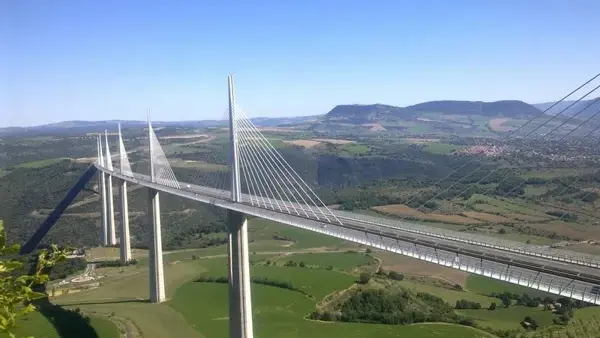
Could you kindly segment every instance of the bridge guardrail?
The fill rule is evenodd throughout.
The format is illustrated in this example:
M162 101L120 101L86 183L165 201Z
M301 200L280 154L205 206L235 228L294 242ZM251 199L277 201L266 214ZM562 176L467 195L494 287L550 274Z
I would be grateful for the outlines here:
M135 175L138 177L124 177L132 182L186 198L191 198L206 203L212 203L216 206L264 218L320 233L416 258L457 269L564 296L600 305L600 293L599 278L596 274L588 275L577 270L566 270L548 265L519 260L517 256L511 258L501 254L484 253L466 248L456 247L446 247L437 242L425 240L395 237L387 234L382 229L394 229L406 235L406 231L390 226L384 225L376 226L380 230L357 226L329 224L324 222L249 205L245 203L234 203L227 198L228 191L221 191L218 195L200 194L145 181L143 175ZM117 173L107 171L118 177L125 178Z

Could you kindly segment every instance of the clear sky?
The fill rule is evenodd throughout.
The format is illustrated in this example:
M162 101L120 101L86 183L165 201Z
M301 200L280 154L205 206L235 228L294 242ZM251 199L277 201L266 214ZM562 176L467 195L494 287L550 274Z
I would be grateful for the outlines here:
M150 108L154 120L196 120L222 117L227 107L227 73L236 73L237 102L253 117L324 114L337 104L382 103L402 106L429 100L450 99L481 100L519 99L530 102L555 100L600 70L600 1L596 0L463 0L418 1L402 0L378 1L329 0L217 1L156 1L0 0L0 126L14 125L25 126L65 120L144 119L146 109Z

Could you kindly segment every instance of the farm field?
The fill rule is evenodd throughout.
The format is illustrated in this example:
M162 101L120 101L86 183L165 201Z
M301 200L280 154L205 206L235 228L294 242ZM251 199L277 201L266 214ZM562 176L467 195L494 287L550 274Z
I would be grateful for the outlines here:
M462 147L445 143L434 142L430 142L425 145L424 150L431 153L441 155L450 154Z
M515 306L517 305L506 308L498 308L492 312L486 308L477 310L458 310L457 314L472 318L480 325L484 327L491 327L496 329L511 330L516 330L521 329L520 322L527 316L534 317L541 327L546 327L552 325L553 316L552 312L543 310L542 308L533 309L523 306Z
M396 326L372 324L337 323L325 323L303 319L314 308L315 303L301 294L296 292L260 285L253 285L255 333L256 337L277 338L329 337L333 335L356 338L373 337L438 337L455 338L453 337L482 338L489 335L471 328L444 324L419 324L407 326ZM223 284L199 283L191 283L182 286L176 293L171 305L184 315L189 324L199 329L206 337L223 338L227 337L227 321L222 319L227 317L227 303L223 301L227 294L227 286ZM208 307L197 308L191 299L201 299L212 306Z
M465 288L475 293L485 295L492 293L497 293L508 292L516 294L521 294L526 293L534 297L540 297L553 296L550 294L542 291L530 289L523 286L505 282L478 275L469 275Z
M321 300L335 292L348 289L357 282L359 271L372 271L374 262L380 262L383 269L404 274L404 280L391 282L395 287L435 295L451 305L462 299L482 304L483 310L457 310L458 314L473 318L478 325L496 330L519 330L519 322L526 316L534 316L545 328L550 326L553 317L549 312L543 313L542 309L513 306L509 309L499 308L494 314L486 308L493 302L500 304L500 299L485 296L492 292L527 292L533 295L537 294L528 289L401 256L376 250L369 254L340 248L338 242L328 243L322 239L317 247L272 245L264 252L256 250L252 257L252 276L290 283L304 293L261 284L252 284L255 334L260 337L328 337L332 335L343 335L349 337L396 337L417 335L424 338L455 337L492 338L491 334L474 328L444 323L428 323L409 325L387 325L313 321L306 318L318 305ZM53 302L68 308L79 308L84 312L107 316L111 313L140 337L163 337L167 336L209 338L227 337L227 284L193 281L202 276L222 277L226 274L225 246L211 248L165 252L165 275L168 301L163 304L146 304L148 272L143 250L138 250L139 263L135 266L97 269L97 273L107 275L99 288L52 298ZM289 236L290 242L300 244L314 234L291 231L276 223L253 220L251 233L259 243L280 242L268 238L275 234ZM305 263L306 267L283 267L290 260ZM591 308L581 314L590 317L600 314L599 309ZM111 251L95 249L93 253L105 256ZM267 260L277 264L264 265ZM455 284L461 285L462 289L455 289ZM332 250L332 252L322 252L318 250ZM536 337L528 334L522 337Z
M167 296L170 300L165 304L147 304L147 267L142 263L119 270L135 270L131 273L113 273L99 288L53 298L54 302L69 308L78 307L85 311L101 314L115 313L116 317L122 318L129 323L145 337L158 337L166 335L192 337L227 337L227 317L226 285L211 283L192 282L197 276L222 276L226 270L226 257L213 257L214 250L209 249L203 254L199 251L187 251L165 255L166 258L184 254L188 259L166 263L165 271ZM296 292L263 285L253 284L253 292L256 335L263 337L301 337L305 334L323 338L331 334L341 334L360 337L376 334L382 337L395 337L399 334L418 334L424 337L486 337L486 334L471 328L443 324L426 324L407 326L394 326L363 324L323 323L306 320L304 316L314 309L316 302L336 290L343 290L354 284L357 279L356 275L330 270L293 267L279 267L257 265L252 268L252 277L262 277L291 282L311 295L313 299ZM298 254L298 259L309 257L336 265L336 269L347 269L373 261L361 253L333 253ZM205 257L194 260L189 258L192 252ZM99 269L99 274L106 273ZM126 278L119 277L126 274Z
M372 208L373 210L384 213L401 216L405 216L413 219L430 221L451 223L465 225L465 224L469 225L482 223L481 221L463 216L459 215L450 215L430 213L424 213L402 204L398 204L392 205L377 206Z
M68 321L68 316L63 319L59 318L53 318L56 320L55 324L39 313L31 313L18 321L17 328L14 333L18 337L23 337L32 336L36 338L58 338L69 337L64 332L69 332L68 328L73 326L74 324ZM94 334L99 338L120 338L120 333L115 324L109 320L99 316L91 316L87 332ZM8 338L8 335L0 333L0 338ZM63 332L62 335L58 332Z
M592 337L600 332L598 308L578 309L572 323L562 326L552 325L557 316L548 311L512 304L508 309L501 306L494 311L486 310L491 303L502 304L498 298L490 297L490 293L508 292L543 297L545 293L379 250L366 251L366 247L253 217L249 222L250 246L252 276L294 285L294 290L257 283L252 285L256 336L261 337L326 337L337 335L348 337L496 337L488 332L448 323L429 323L410 325L389 325L316 321L309 319L312 312L335 300L340 300L364 289L385 286L397 291L406 290L438 297L451 306L462 300L479 303L483 308L476 310L455 310L457 314L470 318L478 325L496 330L519 330L520 338L548 337L550 330L555 330L553 338ZM524 185L524 193L516 197L502 197L499 193L474 194L467 199L449 197L435 200L436 207L426 207L419 211L404 204L410 196L440 192L444 186L424 186L436 180L422 173L434 167L443 178L448 168L458 168L465 154L449 155L466 144L438 135L421 135L401 140L376 140L363 135L352 140L348 133L328 135L293 129L296 140L281 135L287 131L273 128L268 136L276 148L284 147L290 159L303 162L313 153L321 160L317 166L306 166L312 182L335 187L324 200L345 210L410 218L413 222L441 228L536 244L566 243L569 250L600 254L599 246L583 242L600 237L600 229L581 215L579 219L561 220L551 212L564 206L593 213L599 202L571 203L552 198L547 206L541 203L558 184L553 181L545 186L538 182ZM227 333L227 288L224 284L195 281L200 277L225 277L227 244L196 249L199 239L223 239L227 235L217 224L219 217L195 219L202 209L187 205L179 209L171 208L177 201L164 198L165 240L180 237L185 245L171 246L164 253L167 300L164 304L148 304L148 251L134 248L133 255L139 262L132 267L95 268L98 285L86 290L66 287L50 300L69 309L79 309L92 318L91 324L101 338L111 338L128 330L130 337L225 337ZM178 178L197 171L212 172L227 169L194 157L213 156L227 139L225 133L207 138L196 132L191 135L160 136ZM68 169L57 166L76 166L63 154L55 154L48 159L28 159L0 170L0 174L57 167L58 176ZM405 129L415 131L432 130L431 122L451 121L458 128L464 128L463 124L487 130L489 120L430 115L426 124L406 124ZM91 221L98 218L97 205L83 206L84 202L99 200L94 194L70 209L61 222L70 222L71 229L81 228L79 218ZM572 176L592 171L559 168L517 171L517 177L547 179ZM91 248L86 258L100 261L117 259L120 253L114 248ZM43 329L33 333L37 337L56 337L49 321L35 315L28 321ZM53 209L54 201L44 201L42 209L21 211L36 224ZM361 272L377 272L379 268L401 274L402 278L396 280L382 273L363 285ZM370 168L382 168L381 162L389 164L401 177L377 177ZM526 332L520 324L526 316L533 316L543 326L536 332ZM345 181L337 181L339 175L324 174L329 169L347 167ZM145 211L131 211L132 224L145 224ZM480 191L496 189L502 185L496 181L475 185ZM147 164L138 145L135 154L140 160L131 162L142 170ZM193 232L209 223L213 228L210 233ZM511 121L495 121L499 130L512 125ZM503 166L517 166L512 159L499 159ZM144 235L136 233L136 245L144 246ZM90 238L77 244L86 247L97 239ZM94 159L87 154L78 154L75 158ZM135 199L146 198L139 190ZM362 202L349 207L346 203L354 201ZM565 240L561 235L582 240Z
M65 160L69 160L70 159L65 157L62 157L58 158L54 158L42 160L33 161L20 164L16 167L21 168L28 168L30 169L41 168L53 165L60 162Z
M339 252L321 253L315 254L311 253L295 254L283 256L277 260L277 264L284 264L289 261L297 263L303 262L308 267L324 268L331 267L342 270L351 270L357 266L370 265L376 263L376 262L373 258L362 253L351 251L346 252Z

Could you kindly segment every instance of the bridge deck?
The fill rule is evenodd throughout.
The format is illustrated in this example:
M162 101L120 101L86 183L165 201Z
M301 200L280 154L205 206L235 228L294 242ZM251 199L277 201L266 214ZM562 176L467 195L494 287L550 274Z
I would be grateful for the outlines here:
M136 174L133 178L97 165L98 169L124 180L171 194L254 216L271 220L393 252L413 257L450 267L569 297L600 305L600 270L592 267L573 264L499 249L434 237L397 228L387 224L380 225L374 222L345 217L342 225L334 221L319 220L251 205L248 194L243 197L243 203L235 203L230 200L230 192L191 184L188 188L178 189L151 182L148 176Z

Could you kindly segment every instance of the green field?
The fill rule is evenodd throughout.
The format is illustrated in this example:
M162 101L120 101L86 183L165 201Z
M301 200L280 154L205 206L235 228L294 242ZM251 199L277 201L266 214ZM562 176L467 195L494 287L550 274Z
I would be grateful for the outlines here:
M397 284L403 287L418 292L425 292L441 298L446 302L453 305L459 300L465 299L466 300L479 303L486 308L493 302L498 302L497 298L494 298L468 291L459 291L428 284L410 281L405 279Z
M313 266L315 267L326 268L331 266L341 270L348 270L360 266L372 264L377 261L373 258L362 253L354 252L334 252L330 253L322 253L314 254L312 253L296 254L291 255L280 258L277 262L279 264L283 264L290 260L297 263L304 262L309 267Z
M135 323L134 327L138 327L145 338L178 337L202 337L192 328L187 325L180 314L165 304L148 304L148 267L143 265L124 268L127 273L116 273L107 278L99 288L58 297L52 302L71 308L78 307L85 311L108 315L114 312L116 316ZM165 285L167 297L171 297L177 288L181 285L191 281L208 269L196 261L189 260L180 262L176 264L165 264ZM227 261L223 258L211 260L213 264L223 264ZM99 275L108 273L103 271L98 271ZM112 271L116 268L106 268Z
M313 321L306 318L324 298L337 297L337 292L353 287L359 278L355 267L375 265L377 260L362 252L350 251L339 240L264 220L252 219L250 224L252 276L289 283L305 293L259 284L252 284L254 330L258 338L312 337L317 338L338 335L346 337L393 337L416 336L424 338L493 337L488 333L473 328L444 323L428 323L403 326ZM168 301L163 304L148 304L148 271L146 251L136 250L139 260L138 265L121 268L98 268L95 273L103 276L100 287L53 298L53 302L70 309L79 308L85 313L93 314L92 325L100 338L115 338L116 326L108 320L118 320L120 328L124 326L146 338L175 337L208 338L228 337L228 315L227 284L194 282L200 276L220 277L227 275L226 245L209 248L164 252L165 282ZM457 310L458 314L471 318L482 327L505 330L519 329L521 321L528 315L534 318L543 326L539 329L551 329L553 314L540 308L514 306L506 309L499 306L494 312L486 309L492 303L501 304L501 300L486 296L492 292L528 293L532 296L545 297L545 293L471 274L462 291L452 289L453 285L427 276L414 278L409 276L401 281L375 280L368 285L376 287L385 285L438 296L451 305L462 299L480 303L483 310ZM93 250L94 255L105 256L116 255L119 251L112 249ZM597 309L585 310L576 318L591 318L600 313ZM36 326L48 332L50 323L40 316ZM283 267L289 260L305 263L306 267ZM276 262L277 266L265 264L266 260ZM59 336L45 336L34 332L36 336L53 338ZM397 264L398 271L402 273L402 264Z
M288 250L297 249L313 248L334 246L337 247L343 246L345 243L340 239L335 238L308 231L294 227L280 224L272 221L257 218L253 218L249 222L250 239L255 241L264 240L273 240L274 236L284 237L292 239L294 242L287 248Z
M20 164L15 167L20 168L30 168L28 169L36 168L40 168L50 166L65 160L69 160L69 158L64 157L60 157L58 158L54 158L42 160L33 161Z
M297 288L301 289L312 296L316 299L320 299L332 292L339 289L344 289L350 286L357 280L357 276L340 272L296 267L285 267L263 266L258 265L252 267L251 271L252 277L261 278L267 278L273 280L289 282ZM219 264L220 260L211 260L201 263L210 270L204 275L216 277L226 276L226 270L225 259Z
M541 308L533 308L522 306L511 306L508 308L503 308L500 306L495 310L491 311L486 309L472 310L457 310L456 312L467 317L475 319L477 323L483 327L490 327L496 329L510 330L521 328L520 322L523 321L526 316L529 316L535 319L541 327L552 325L554 316L551 311L546 311Z
M17 337L21 337L32 336L36 338L57 338L72 337L74 336L73 332L68 331L69 325L62 329L63 334L59 334L53 323L39 313L32 313L19 320L17 328L14 333ZM96 334L98 338L116 338L121 337L116 326L110 320L96 316L91 316L89 324ZM8 335L0 334L1 338L9 337Z
M588 173L593 173L597 171L597 168L551 168L549 169L537 169L521 173L520 176L526 179L529 178L539 178L550 179L558 177L563 177L580 175Z
M449 154L455 151L461 147L459 146L445 143L431 142L433 143L428 143L424 148L424 150L434 154L437 154L442 155Z
M53 302L71 309L79 308L85 313L93 314L91 323L100 338L116 338L116 326L108 320L116 320L133 332L147 338L173 337L208 338L228 337L228 315L227 284L194 282L199 276L225 276L227 265L225 246L211 248L165 253L165 281L168 300L165 304L148 304L148 268L143 258L138 265L121 268L106 268L96 269L97 274L106 276L99 288L53 298ZM250 257L256 264L251 267L252 277L288 282L310 296L295 291L258 284L252 284L254 329L257 337L273 338L298 337L328 337L334 335L349 337L418 337L423 338L494 337L488 333L473 328L443 323L428 323L403 326L313 321L306 318L325 297L355 285L359 275L346 272L358 266L371 263L375 260L364 253L347 251L282 254L287 250L293 252L298 249L280 246L277 240L267 240L274 234L288 234L298 240L297 244L311 240L311 234L300 231L285 232L287 228L270 222L253 221L252 234L258 238L258 245L270 245L282 252L257 252ZM500 299L484 296L492 292L526 293L543 297L545 293L471 274L463 291L452 290L429 281L427 277L412 279L407 277L402 281L383 281L414 292L425 292L439 297L451 305L462 299L481 303L483 310L457 310L458 314L474 319L478 325L498 330L521 330L519 324L527 315L534 318L541 324L540 330L554 328L568 331L568 327L551 326L553 315L543 309L514 306L506 309L499 306L494 312L486 309L492 302L501 303ZM36 332L28 333L40 337L54 338L52 325L40 315L34 315ZM597 308L578 310L576 318L593 320L600 313ZM307 268L281 266L289 260L306 262ZM277 266L263 264L266 259L277 262ZM309 267L335 266L333 270ZM317 240L319 249L324 242ZM139 256L146 251L136 251ZM116 250L110 250L110 254L116 254ZM101 256L103 251L95 250Z
M487 295L491 293L496 293L509 292L515 294L521 294L526 293L533 297L538 297L543 298L547 296L554 296L554 295L541 291L529 288L519 285L498 280L479 275L469 275L466 286L467 290L483 295Z
M80 307L83 311L106 315L114 313L115 317L123 320L145 337L194 337L198 338L227 337L227 288L226 284L192 282L199 276L225 276L227 259L222 255L224 247L179 252L165 255L165 273L167 297L171 299L166 304L148 304L144 301L148 296L147 286L148 270L144 263L124 268L109 268L97 269L99 274L108 276L99 288L54 298L54 302L70 308ZM259 264L252 267L252 276L290 282L313 297L308 297L298 292L269 286L252 284L255 333L259 337L327 337L331 335L343 335L349 337L400 337L404 336L435 337L490 337L485 333L468 327L433 323L405 326L391 326L371 324L325 323L304 319L315 307L319 300L337 290L343 290L355 284L358 275L333 270L275 266L264 266ZM341 270L371 262L372 258L362 253L335 252L331 253L306 253L289 255L280 259L300 259L309 263L325 263ZM449 302L464 298L485 302L489 298L471 293L447 290L431 286L414 284L419 290L441 294ZM279 234L280 229L269 223L257 223L254 229L264 234L275 228ZM196 260L191 259L192 253L197 256ZM103 334L100 338L111 337Z
M445 324L427 324L404 326L393 326L372 324L325 323L303 319L313 309L316 303L299 293L263 285L253 285L252 291L253 301L253 315L255 336L263 338L294 338L339 336L357 338L373 337L384 338L392 337L451 338L463 337L468 338L478 338L489 337L489 335L471 328ZM175 309L183 315L188 323L208 338L228 337L227 320L228 313L227 306L227 285L223 284L203 283L188 283L178 289L170 304Z
M473 205L475 210L480 210L486 212L503 214L512 213L521 213L519 214L550 218L543 211L539 210L532 204L524 205L506 201L501 199L477 194L475 194L468 199L466 204Z
M348 143L339 147L342 155L349 155L351 156L367 154L370 150L370 148L366 145L359 144L355 143Z
M545 193L549 190L547 187L543 186L525 185L524 188L525 192L525 196L537 196L541 195Z

